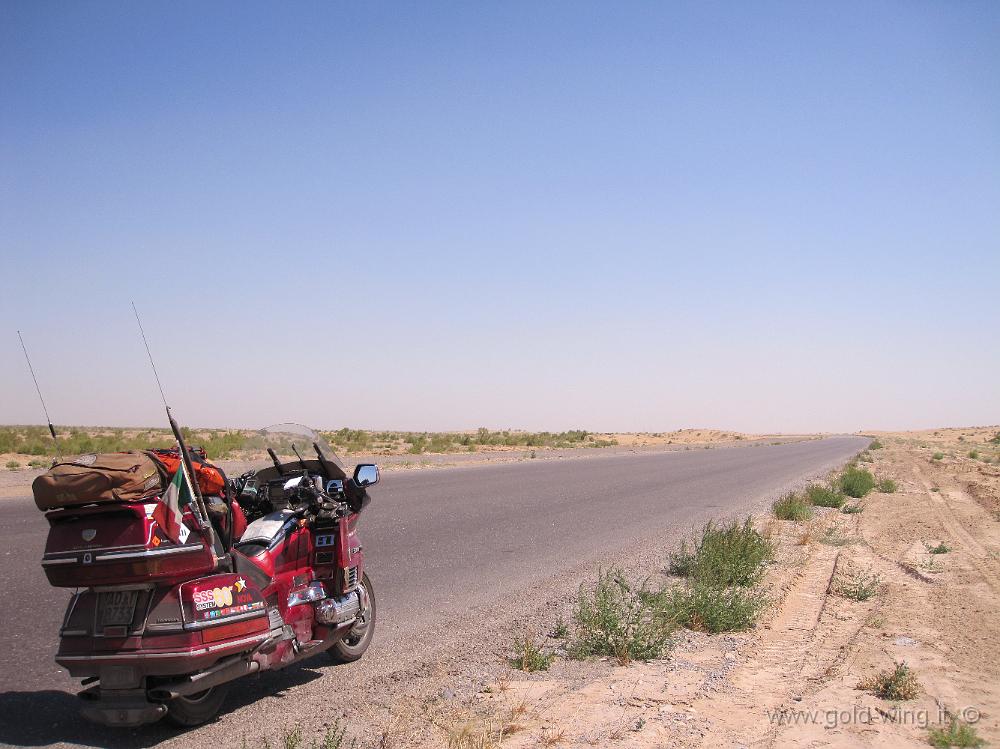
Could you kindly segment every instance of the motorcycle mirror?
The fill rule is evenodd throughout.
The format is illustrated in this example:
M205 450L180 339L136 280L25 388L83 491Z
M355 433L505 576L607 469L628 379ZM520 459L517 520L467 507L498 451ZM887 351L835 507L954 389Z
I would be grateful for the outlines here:
M376 484L379 480L379 470L377 464L358 464L355 469L354 474L354 480L357 485L363 487L367 487Z

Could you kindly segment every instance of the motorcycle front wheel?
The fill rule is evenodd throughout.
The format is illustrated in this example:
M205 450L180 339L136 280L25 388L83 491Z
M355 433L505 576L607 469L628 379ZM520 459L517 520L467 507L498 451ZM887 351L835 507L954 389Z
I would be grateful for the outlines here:
M368 608L360 613L359 620L343 639L335 644L327 651L334 662L340 664L352 662L360 659L368 648L373 637L376 619L376 601L373 587L366 572L362 579L362 585L366 590L369 603Z
M229 690L230 684L226 683L189 696L178 697L167 702L167 720L179 726L186 727L198 726L211 720L218 714Z

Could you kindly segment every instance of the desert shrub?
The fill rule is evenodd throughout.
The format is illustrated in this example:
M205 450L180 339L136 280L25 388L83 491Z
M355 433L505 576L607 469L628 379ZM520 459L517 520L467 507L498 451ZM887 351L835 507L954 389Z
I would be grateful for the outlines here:
M883 445L878 438L874 438L867 449L872 450L882 449Z
M990 440L991 443L994 444L1000 445L1000 432L997 432Z
M859 454L858 458L858 462L869 463L873 462L873 458L869 452L866 451Z
M968 456L968 457L972 459L976 459L980 456L978 450L974 449L969 451Z
M832 508L839 508L845 503L845 497L840 491L832 487L815 484L811 484L806 487L805 492L806 496L810 503L816 506Z
M874 486L875 482L874 477L867 469L848 467L841 474L839 478L839 483L841 491L847 495L856 498L864 497Z
M930 544L924 544L927 553L933 555L938 555L948 553L953 549L942 541L935 546L931 546Z
M36 459L32 459L28 464L30 468L47 468L49 465L48 461Z
M979 737L975 727L957 719L953 716L949 716L949 723L947 728L933 727L929 729L928 741L930 745L939 749L947 749L951 747L966 748L976 748L986 746L986 742Z
M879 480L876 486L877 491L881 493L895 493L897 490L897 485L895 481L891 479L886 478Z
M561 615L557 619L549 636L556 639L567 639L570 633L568 627Z
M836 592L843 597L856 601L866 601L876 595L882 583L881 577L869 571L848 574L841 578L836 587Z
M841 508L841 512L845 514L857 514L863 512L864 506L860 503L849 503L851 504L846 504Z
M20 468L20 463L15 460L11 460L6 462L5 466L8 470L15 471Z
M581 586L574 613L575 637L569 648L571 657L581 658L592 655L614 656L623 664L635 660L648 660L661 656L669 646L673 623L665 618L655 615L653 604L658 595L650 592L644 584L638 586L628 581L620 569L612 568L605 572L599 571L597 583L589 590Z
M811 505L802 497L794 493L788 493L772 504L772 511L777 518L783 520L802 521L807 520L812 517L813 509Z
M660 617L666 622L693 630L715 633L747 630L754 626L758 617L767 604L765 596L758 589L737 587L723 588L694 580L687 584L665 589L656 598L656 604Z
M825 531L822 537L819 538L820 543L827 545L839 547L848 546L863 542L860 538L855 536L847 536L838 534L834 527L828 527Z
M943 459L945 455L941 452L935 452L932 456L931 460L935 461L939 461Z
M861 681L857 688L870 692L879 698L891 701L901 701L914 699L919 692L919 685L913 672L903 661L902 663L896 663L893 670L879 673Z
M285 727L282 731L281 738L278 746L282 749L321 749L355 749L358 745L356 739L351 739L350 743L345 743L347 738L347 730L341 723L339 719L335 719L333 725L326 730L322 737L314 737L307 746L302 728L299 724L291 728ZM271 743L267 737L256 743L264 749L270 749ZM247 749L250 745L244 735L241 745L242 749Z
M694 543L690 549L686 540L682 540L677 550L668 554L668 570L670 574L686 577L691 575L694 569L697 551L697 547Z
M743 523L732 521L727 524L717 525L710 521L704 527L695 551L693 564L689 574L692 579L701 583L719 587L741 586L750 587L758 583L763 574L765 563L773 558L774 549L772 543L761 535L754 526L751 519L747 518Z
M510 666L529 673L548 670L555 657L554 654L544 652L531 637L526 636L514 641L512 649L513 653L509 660Z

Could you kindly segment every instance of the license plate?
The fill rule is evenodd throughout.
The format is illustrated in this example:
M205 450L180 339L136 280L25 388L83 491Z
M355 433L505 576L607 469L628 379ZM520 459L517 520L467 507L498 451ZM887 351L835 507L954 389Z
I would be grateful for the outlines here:
M127 626L131 623L136 605L138 595L138 591L112 591L110 592L100 592L99 597L99 614L98 629L108 626Z

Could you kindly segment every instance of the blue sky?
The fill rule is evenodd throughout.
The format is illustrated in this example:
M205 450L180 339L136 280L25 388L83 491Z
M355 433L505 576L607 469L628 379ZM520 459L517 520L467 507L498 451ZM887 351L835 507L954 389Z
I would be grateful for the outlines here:
M189 424L251 426L274 421L411 429L498 427L657 430L696 426L757 430L843 430L999 423L1000 237L1000 5L993 3L479 3L345 4L5 2L0 8L0 423L38 422L40 416L14 331L23 329L56 422L154 425L163 419L128 301L136 299L175 411Z

